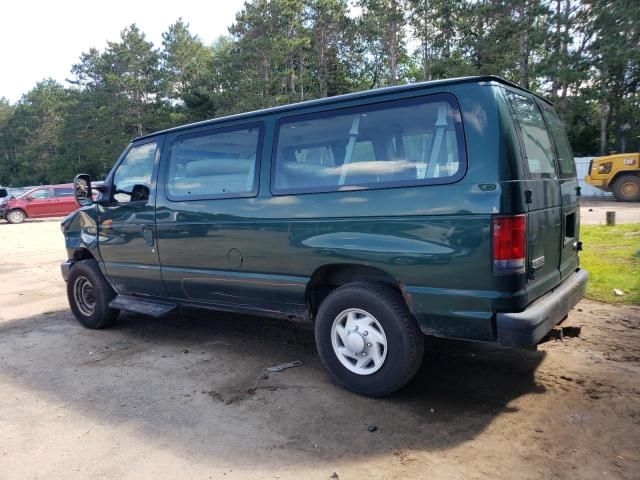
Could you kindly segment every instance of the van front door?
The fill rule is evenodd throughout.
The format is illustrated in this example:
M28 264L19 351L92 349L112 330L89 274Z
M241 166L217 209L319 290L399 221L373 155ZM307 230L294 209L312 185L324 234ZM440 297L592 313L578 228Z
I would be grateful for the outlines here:
M118 293L125 294L148 295L164 297L166 293L161 278L160 267L155 235L155 179L161 145L157 138L143 143L136 143L128 149L106 182L110 187L110 200L106 203L102 202L98 209L99 250L103 260L107 274Z

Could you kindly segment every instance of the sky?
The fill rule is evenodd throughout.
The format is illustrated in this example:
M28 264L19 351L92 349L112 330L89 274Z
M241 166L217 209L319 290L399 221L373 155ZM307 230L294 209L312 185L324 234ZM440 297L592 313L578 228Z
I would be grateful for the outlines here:
M158 48L161 44L161 34L180 17L190 25L190 32L197 34L207 45L221 35L228 34L228 27L235 21L235 15L243 6L244 0L180 0L176 1L122 0L93 1L63 0L6 0L1 7L2 23L0 30L0 97L6 97L13 104L40 80L50 77L64 84L66 78L70 78L71 66L79 61L79 55L93 47L104 51L107 40L118 41L121 30L134 22Z

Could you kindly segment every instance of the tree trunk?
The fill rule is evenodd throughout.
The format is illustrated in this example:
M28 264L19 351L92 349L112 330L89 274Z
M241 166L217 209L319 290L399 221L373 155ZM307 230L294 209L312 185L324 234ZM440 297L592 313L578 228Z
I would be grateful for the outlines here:
M607 151L607 130L608 110L608 106L606 98L605 77L605 72L602 72L600 102L600 155L606 155Z
M561 43L561 27L562 23L561 12L562 0L556 0L556 25L554 41L555 69L552 74L552 85L551 90L552 101L555 102L558 96L559 84L558 72L560 71L561 65L560 57Z
M295 74L296 72L294 59L292 58L290 62L290 85L291 93L292 95L296 95L296 81Z
M518 64L519 76L519 85L524 88L529 88L528 71L529 50L528 49L528 25L526 25L526 4L522 4L519 8L520 31L519 32L519 60Z
M388 42L390 62L391 85L396 85L398 76L397 75L398 51L399 47L398 43L399 25L397 19L399 8L397 0L392 0L391 5L391 14L392 18L389 24L387 33L388 37Z
M303 59L301 54L299 57L299 72L298 77L299 79L300 101L304 101L304 81L303 77L304 71L304 64Z
M264 84L263 86L262 93L263 101L266 102L270 92L269 81L270 83L269 66L269 61L267 55L263 53L262 63Z
M396 28L394 22L391 22L389 26L389 52L391 76L390 81L391 85L397 85L397 50L395 28Z
M430 55L430 51L426 38L423 41L423 54L424 58L423 65L423 80L428 81L432 81L432 68Z
M318 78L319 94L321 98L328 97L327 76L327 60L326 49L327 37L326 26L323 22L318 32L318 44L317 48L318 56Z
M571 0L565 0L565 7L562 22L564 25L564 34L561 40L561 58L562 60L560 66L565 75L559 79L558 85L560 89L560 99L558 103L559 108L563 110L566 108L567 101L566 101L569 84L569 81L566 76L566 72L570 65L568 49L570 36L570 32ZM578 57L582 56L583 47L579 47L576 53Z

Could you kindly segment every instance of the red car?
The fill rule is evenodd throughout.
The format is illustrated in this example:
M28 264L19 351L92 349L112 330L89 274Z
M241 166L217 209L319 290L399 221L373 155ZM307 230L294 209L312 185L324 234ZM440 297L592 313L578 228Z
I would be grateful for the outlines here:
M44 186L34 188L15 198L8 200L4 206L3 217L10 223L21 223L27 218L37 218L59 216L64 216L76 210L79 206L75 199L72 184L62 184L58 185Z

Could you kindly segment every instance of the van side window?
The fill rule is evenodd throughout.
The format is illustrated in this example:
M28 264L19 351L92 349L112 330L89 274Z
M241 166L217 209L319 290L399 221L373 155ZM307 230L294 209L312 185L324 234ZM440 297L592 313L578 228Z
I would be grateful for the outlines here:
M574 177L576 173L574 159L571 147L566 132L564 125L551 106L542 103L543 113L549 127L550 132L556 147L558 159L560 175L564 177Z
M154 166L154 161L157 149L157 145L154 141L141 145L132 147L118 167L113 178L113 199L119 203L128 203L138 199L132 197L134 186L143 186L150 190L151 179Z
M272 189L274 193L281 194L380 188L452 182L461 177L466 166L464 142L460 113L454 97L447 94L437 94L431 96L395 101L286 118L278 123Z
M555 177L554 153L547 129L541 113L534 101L529 98L511 91L506 91L506 95L509 100L516 120L519 125L524 146L528 170L531 174L546 177Z
M168 197L172 200L188 200L193 199L250 196L257 193L258 168L257 157L261 136L261 128L255 126L205 132L179 137L170 147L168 164L167 189ZM313 152L314 157L321 156L323 152Z

